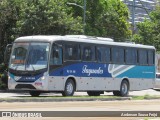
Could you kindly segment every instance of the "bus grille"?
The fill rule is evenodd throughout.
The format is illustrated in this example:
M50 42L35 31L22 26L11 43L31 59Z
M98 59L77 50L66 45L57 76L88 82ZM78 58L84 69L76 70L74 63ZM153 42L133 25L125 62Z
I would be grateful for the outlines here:
M33 85L27 84L20 84L16 85L15 89L36 89Z

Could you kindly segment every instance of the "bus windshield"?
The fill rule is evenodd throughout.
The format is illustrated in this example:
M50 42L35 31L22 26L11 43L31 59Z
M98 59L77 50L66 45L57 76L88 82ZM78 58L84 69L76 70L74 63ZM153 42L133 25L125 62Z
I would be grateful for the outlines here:
M31 71L39 70L47 68L49 47L49 43L40 43L34 42L36 43L31 42L33 43L14 43L13 46L12 52L13 51L11 55L9 68L15 70L26 71L24 70Z

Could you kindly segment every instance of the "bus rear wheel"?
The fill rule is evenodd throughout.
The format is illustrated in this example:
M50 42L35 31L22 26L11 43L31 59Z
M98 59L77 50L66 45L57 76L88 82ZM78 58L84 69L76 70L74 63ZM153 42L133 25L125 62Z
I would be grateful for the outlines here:
M101 92L97 91L87 91L87 94L90 96L100 96Z
M41 93L42 92L36 91L31 91L29 92L32 97L38 97Z
M66 82L64 91L62 93L63 96L73 96L75 89L75 84L73 80L72 79L68 79Z
M128 95L129 91L129 83L125 80L123 80L120 87L120 91L113 91L113 94L116 96L122 96L123 97Z

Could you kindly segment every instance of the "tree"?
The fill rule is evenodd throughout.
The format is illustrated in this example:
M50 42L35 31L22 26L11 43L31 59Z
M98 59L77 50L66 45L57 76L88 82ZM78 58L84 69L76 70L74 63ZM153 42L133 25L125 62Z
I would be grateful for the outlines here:
M12 43L12 41L16 38L20 36L33 35L37 35L42 34L46 35L51 34L51 35L56 34L60 35L71 34L82 34L83 32L82 18L78 16L79 17L73 17L72 13L70 12L71 8L67 7L66 3L65 1L53 0L0 0L0 49L1 55L4 51L5 47L8 43Z
M129 28L130 26L128 21L129 15L128 9L126 5L122 2L119 0L85 0L87 1L86 14L86 24L85 28L86 32L85 33L86 35L97 36L109 37L113 38L117 41L123 41L127 38L129 38L131 34L131 30ZM75 5L70 5L70 7L72 7L74 14L74 16L83 16L83 9ZM82 0L69 0L69 2L78 4L79 5L83 6Z
M17 23L17 27L19 28L18 33L18 34L22 35L26 35L45 34L51 34L51 35L55 34L59 34L63 35L68 34L80 34L83 32L82 29L82 25L81 18L79 17L73 18L71 13L68 14L69 9L64 1L52 0L27 0L29 1L24 0L24 3L21 9L20 19Z
M5 47L9 42L10 44L13 39L14 32L13 28L15 27L16 23L16 22L18 19L18 11L17 0L4 0L0 1L0 49L1 47L0 52L3 52L0 54L3 54Z
M3 50L7 43L11 43L14 39L20 36L33 35L45 34L46 35L50 34L51 35L56 34L60 35L71 34L83 34L83 9L79 7L73 6L66 4L69 2L76 3L83 6L83 0L4 0L0 2L0 43L1 49L3 45ZM86 35L100 36L109 37L115 38L117 40L126 38L130 36L129 23L127 22L128 16L128 10L126 6L119 0L86 0L87 2L86 19L86 23L85 27L86 31Z
M160 51L160 20L159 22L160 16L160 6L157 6L155 10L151 12L149 16L150 16L150 20L146 20L143 22L137 24L138 33L133 36L133 41L137 43L148 45L152 45L155 46L158 51Z
M105 12L102 14L101 19L103 21L99 21L103 24L99 25L104 28L105 31L104 30L103 36L107 36L112 37L117 41L125 41L125 39L130 37L131 33L130 26L128 21L129 17L129 14L127 6L122 2L119 0L104 0L102 1L101 1L104 6L104 8ZM108 32L105 32L106 30Z

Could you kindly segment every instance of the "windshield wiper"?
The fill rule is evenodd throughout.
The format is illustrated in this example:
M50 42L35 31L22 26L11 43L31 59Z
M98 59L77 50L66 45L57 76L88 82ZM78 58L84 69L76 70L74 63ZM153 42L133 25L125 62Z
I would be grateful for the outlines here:
M27 53L25 68L25 71L26 69L27 71L26 66L30 66L30 64L34 72L36 71L34 67L31 63L29 59L29 56L32 49L31 48L30 46Z
M31 65L34 72L36 71L33 65L31 64L29 65Z
M17 64L14 70L18 70L16 69L20 66L18 65Z

